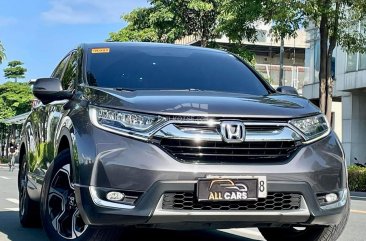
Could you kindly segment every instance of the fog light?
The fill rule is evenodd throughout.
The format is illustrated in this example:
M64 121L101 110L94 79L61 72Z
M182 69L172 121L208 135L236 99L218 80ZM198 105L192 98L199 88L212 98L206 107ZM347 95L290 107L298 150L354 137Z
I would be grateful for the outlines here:
M106 196L107 200L112 201L121 201L125 198L125 194L118 192L108 192Z
M331 203L337 201L338 199L338 195L334 193L329 193L331 194L326 194L325 197L325 199L327 203Z

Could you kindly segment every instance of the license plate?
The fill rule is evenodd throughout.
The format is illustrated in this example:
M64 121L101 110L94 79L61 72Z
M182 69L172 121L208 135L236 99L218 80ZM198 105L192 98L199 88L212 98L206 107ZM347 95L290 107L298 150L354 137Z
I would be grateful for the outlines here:
M256 177L241 177L237 178L229 177L210 178L198 180L197 193L198 201L241 201L258 200L258 198L267 198L267 187L266 176Z

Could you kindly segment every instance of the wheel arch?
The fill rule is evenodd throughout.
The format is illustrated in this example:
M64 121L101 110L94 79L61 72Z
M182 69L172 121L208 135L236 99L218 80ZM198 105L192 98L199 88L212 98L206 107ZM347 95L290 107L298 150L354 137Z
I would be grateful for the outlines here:
M71 167L73 171L74 181L78 181L77 169L77 165L76 163L78 159L78 155L77 148L75 140L74 130L75 129L71 128L62 127L61 131L59 133L55 147L55 157L65 150L69 148L71 160Z
M24 141L21 145L19 153L19 166L20 168L23 160L23 155L26 154L26 149Z
M23 143L22 141L19 153L19 157L18 159L19 165L19 169L23 168L23 164L22 166L24 159L24 154L26 154L26 149L24 141ZM20 178L19 174L20 172L19 170L18 177L18 192L20 189Z

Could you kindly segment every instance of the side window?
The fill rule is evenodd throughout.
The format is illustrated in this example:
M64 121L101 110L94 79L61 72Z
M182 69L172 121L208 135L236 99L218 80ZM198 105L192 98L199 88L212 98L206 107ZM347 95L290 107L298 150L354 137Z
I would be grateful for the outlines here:
M51 76L54 78L62 79L61 78L63 73L65 69L67 62L69 58L69 55L65 57L59 64L54 71Z
M74 89L74 84L75 82L78 78L78 74L79 70L78 65L78 58L76 52L74 52L69 59L65 71L61 80L63 89L66 90L70 90Z

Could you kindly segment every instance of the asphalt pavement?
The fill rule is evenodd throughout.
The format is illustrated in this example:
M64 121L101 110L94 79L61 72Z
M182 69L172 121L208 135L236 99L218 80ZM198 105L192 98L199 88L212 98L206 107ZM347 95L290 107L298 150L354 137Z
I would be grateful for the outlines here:
M48 240L42 228L36 228L26 229L21 227L18 217L18 205L17 174L17 170L10 173L6 167L0 167L0 241L46 241ZM122 235L121 240L126 241L139 240L149 236L149 240L169 241L173 240L177 241L181 240L198 241L262 241L264 240L257 229L232 229L228 230L206 231L175 231L153 230L148 230L130 231ZM346 228L339 241L366 241L366 198L354 198L351 204L351 216Z

